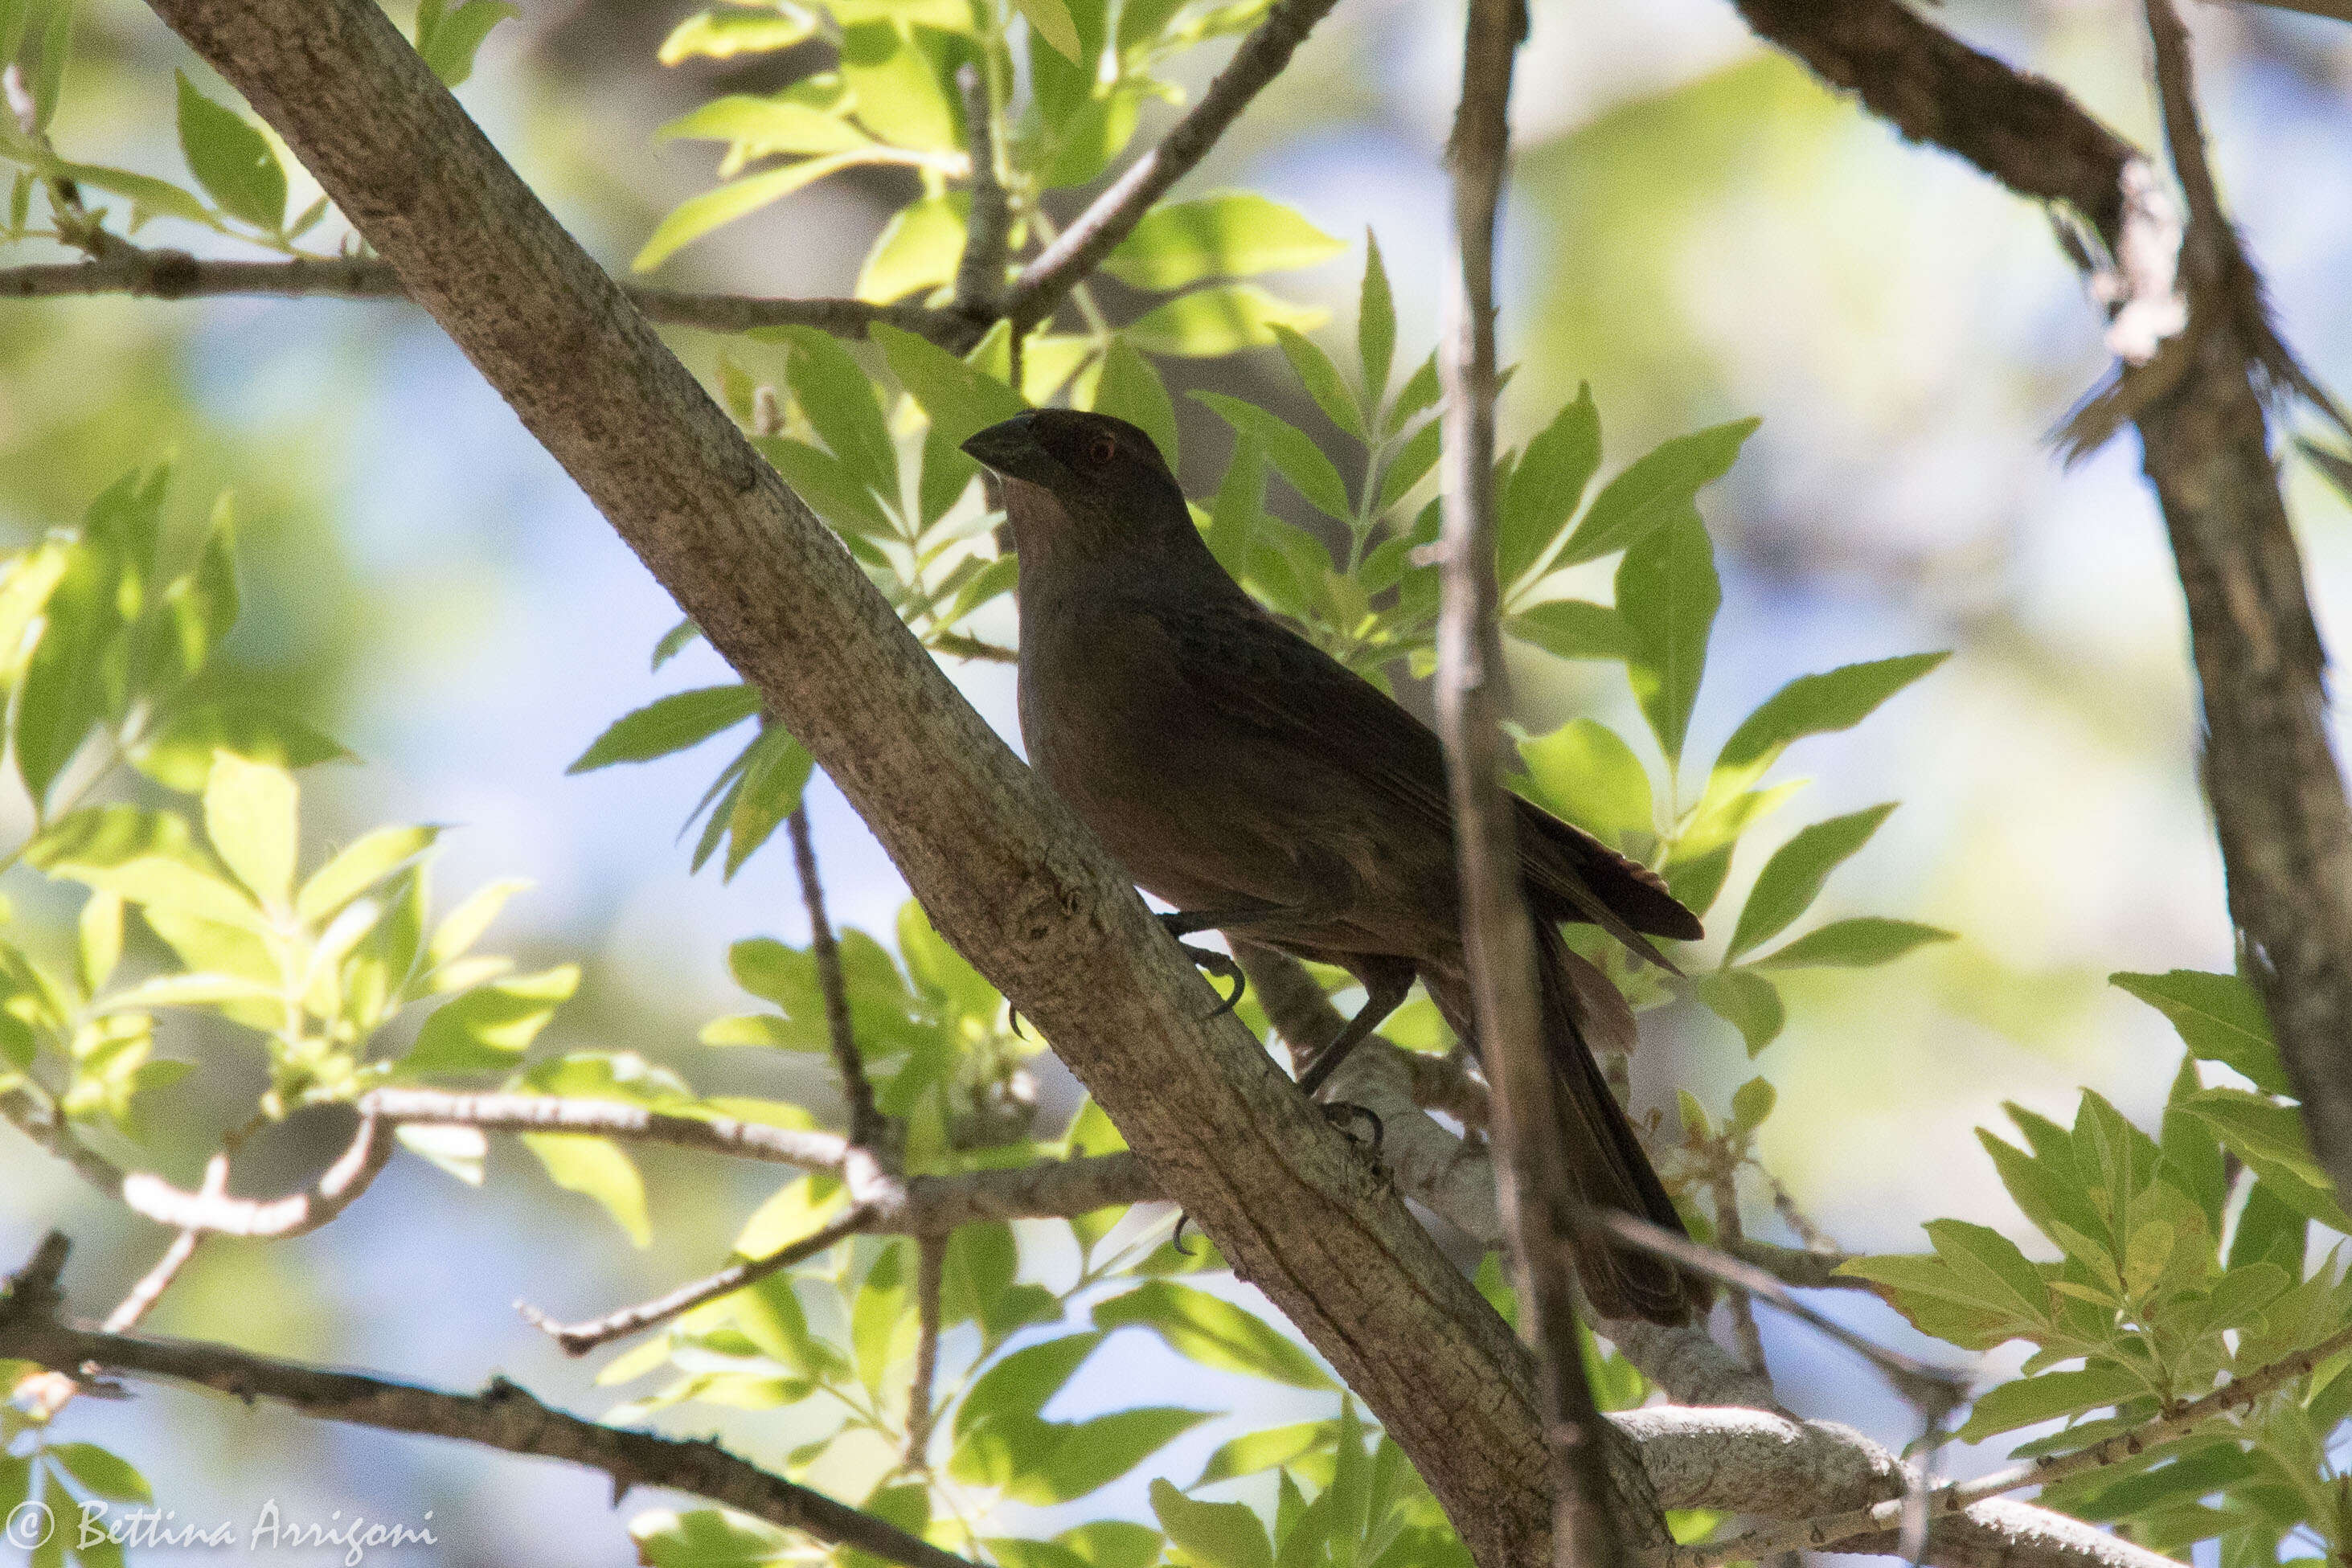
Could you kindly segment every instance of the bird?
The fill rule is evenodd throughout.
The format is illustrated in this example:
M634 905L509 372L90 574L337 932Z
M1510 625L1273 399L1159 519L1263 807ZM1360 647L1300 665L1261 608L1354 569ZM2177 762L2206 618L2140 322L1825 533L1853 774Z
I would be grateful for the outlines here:
M1163 920L1176 936L1209 929L1349 971L1364 988L1367 1000L1299 1077L1310 1096L1341 1057L1402 1003L1417 977L1461 1039L1475 1043L1445 757L1438 737L1396 701L1263 609L1213 556L1159 447L1134 423L1087 411L1038 408L979 431L961 450L997 476L1018 564L1018 716L1028 759L1139 885L1174 908ZM1571 825L1514 796L1521 880L1537 934L1545 1051L1558 1088L1558 1150L1581 1201L1687 1232L1592 1053L1633 1043L1633 1013L1605 974L1568 947L1559 923L1590 922L1650 961L1673 967L1648 938L1698 939L1702 925L1654 873ZM1675 1324L1705 1309L1707 1287L1655 1256L1588 1232L1574 1244L1579 1280L1599 1315Z

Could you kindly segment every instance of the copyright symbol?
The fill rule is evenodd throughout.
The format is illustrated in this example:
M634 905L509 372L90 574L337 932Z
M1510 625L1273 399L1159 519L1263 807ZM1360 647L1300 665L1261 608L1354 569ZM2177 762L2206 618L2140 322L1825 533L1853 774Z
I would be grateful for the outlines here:
M49 1536L55 1524L48 1505L40 1501L27 1500L17 1505L7 1513L5 1527L0 1527L0 1536L11 1544L28 1551L40 1546Z

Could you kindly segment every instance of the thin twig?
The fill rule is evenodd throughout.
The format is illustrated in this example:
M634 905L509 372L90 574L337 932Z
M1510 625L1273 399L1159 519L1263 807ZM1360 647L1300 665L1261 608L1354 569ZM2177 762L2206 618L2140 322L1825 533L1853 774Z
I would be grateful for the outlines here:
M2318 1343L2231 1382L2173 1411L2071 1453L2035 1458L1984 1477L1937 1489L1926 1501L1935 1514L1954 1514L1975 1503L2030 1486L2042 1486L2145 1455L2148 1450L2189 1434L2208 1420L2242 1407L2308 1374L2320 1364L2352 1347L2352 1327L2346 1328ZM1653 1554L1654 1568L1706 1568L1788 1550L1826 1550L1859 1535L1888 1530L1900 1521L1906 1500L1899 1499L1818 1519L1752 1531L1728 1541Z
M480 1394L462 1395L363 1375L335 1371L208 1343L94 1331L58 1320L55 1280L68 1249L63 1237L53 1231L0 1298L0 1355L64 1370L93 1364L111 1371L191 1383L251 1401L264 1398L310 1416L389 1430L459 1439L509 1452L571 1462L604 1471L612 1478L615 1497L634 1486L659 1487L688 1492L835 1545L848 1545L908 1568L971 1568L971 1564L885 1521L753 1466L710 1440L687 1440L602 1425L549 1407L505 1378L494 1378Z
M1161 139L1097 196L1088 208L1024 267L1003 304L1017 331L1045 321L1066 297L1133 228L1153 204L1205 156L1250 101L1285 68L1297 46L1337 0L1277 0L1198 101Z
M345 1153L306 1191L267 1201L234 1197L209 1176L204 1188L192 1194L152 1174L142 1172L124 1176L121 1185L121 1199L136 1212L184 1231L274 1239L301 1235L328 1223L364 1192L389 1161L395 1146L389 1124L362 1104L360 1123Z
M577 1357L611 1342L673 1320L706 1301L723 1296L824 1251L845 1239L866 1229L877 1216L876 1206L858 1204L836 1219L803 1239L761 1258L741 1260L652 1300L577 1324L562 1324L537 1307L518 1300L514 1307L524 1319L556 1341L567 1354Z
M1734 1254L1746 1238L1738 1212L1738 1198L1734 1169L1727 1164L1712 1175L1709 1185L1716 1212L1718 1248ZM1750 1294L1743 1289L1734 1288L1728 1304L1735 1343L1743 1359L1755 1369L1769 1375L1769 1369Z
M908 1392L904 1464L911 1469L928 1469L927 1452L934 1419L933 1391L938 1367L946 1236L933 1235L920 1238L918 1244L917 1297L919 1333L913 1375Z
M1494 575L1496 350L1493 255L1508 148L1508 107L1514 67L1528 19L1519 0L1470 0L1461 93L1450 149L1457 267L1449 280L1441 371L1444 383L1443 564L1436 697L1459 853L1464 944L1491 1094L1498 1198L1513 1255L1523 1327L1537 1354L1539 1408L1551 1447L1555 1490L1551 1559L1558 1568L1613 1568L1632 1563L1633 1539L1664 1530L1654 1505L1646 1521L1621 1497L1608 1463L1607 1437L1585 1377L1571 1260L1559 1244L1576 1201L1566 1166L1549 1153L1559 1121L1543 1042L1535 934L1520 881L1514 823L1497 770L1502 667Z
M1007 192L1002 181L992 96L979 64L968 62L959 69L956 78L965 121L971 172L969 178L970 204L964 244L954 285L955 308L978 322L992 322L1000 315L1011 226L1011 211Z
M1962 1404L1972 1378L1966 1373L1937 1366L1874 1343L1805 1304L1765 1270L1682 1237L1637 1216L1617 1210L1579 1206L1572 1216L1577 1226L1598 1231L1763 1300L1869 1361L1906 1400L1933 1418Z
M36 264L0 269L0 299L121 296L172 300L246 296L362 300L404 298L405 292L390 266L375 256L300 257L272 261L201 259L181 249L143 247L119 239L102 258L77 262ZM969 348L985 327L957 313L907 304L877 305L847 298L779 298L690 292L623 285L623 290L646 317L661 323L729 333L784 325L809 325L845 338L862 338L875 323L887 323L954 349Z
M788 825L796 872L811 928L811 951L824 1000L830 1043L846 1103L850 1143L875 1150L887 1129L864 1068L850 1011L839 948L827 917L804 802L789 813Z

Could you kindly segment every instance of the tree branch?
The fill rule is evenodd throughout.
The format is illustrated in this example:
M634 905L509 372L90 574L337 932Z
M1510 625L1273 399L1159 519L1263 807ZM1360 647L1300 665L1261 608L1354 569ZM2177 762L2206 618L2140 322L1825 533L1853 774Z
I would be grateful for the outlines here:
M399 300L407 294L389 264L372 257L307 257L263 261L200 259L186 252L169 248L150 249L124 242L101 259L0 268L0 298L41 298L120 295L171 300L235 296ZM960 350L975 341L985 327L950 312L906 304L881 305L840 298L785 299L677 291L620 285L647 319L728 333L782 325L809 325L845 337L861 337L878 320Z
M1492 1103L1500 1210L1511 1246L1522 1325L1537 1354L1540 1407L1553 1449L1556 1494L1550 1560L1560 1568L1631 1568L1634 1545L1670 1538L1646 1486L1628 1484L1612 1430L1601 1421L1585 1374L1569 1239L1579 1204L1565 1165L1552 1153L1561 1123L1544 1042L1535 930L1521 883L1514 823L1498 767L1503 670L1494 575L1496 360L1493 254L1508 150L1508 108L1516 57L1528 23L1521 0L1469 0L1460 99L1449 150L1457 266L1449 280L1440 368L1444 386L1442 597L1435 695L1460 864L1462 936Z
M731 1293L779 1270L822 1253L849 1237L868 1229L877 1217L876 1206L860 1204L814 1233L761 1258L740 1260L708 1276L648 1301L576 1325L561 1323L536 1307L519 1301L515 1305L525 1320L552 1338L568 1355L578 1357L611 1342L667 1322L705 1302Z
M2352 1181L2352 815L2327 733L2325 656L2270 453L2263 394L2267 385L2309 386L2261 321L2259 284L2230 235L2195 151L2182 169L2193 212L2179 252L2189 323L2144 365L2125 371L2114 412L2134 417L2181 578L2206 724L2203 770L2227 874L2231 912L2250 949L2249 973L2264 1001L2316 1155L2345 1191ZM1753 27L1909 134L1961 153L2021 195L2068 203L2084 214L2115 254L2125 256L2126 173L2137 154L2054 88L1969 48L1892 0L1734 0ZM2168 126L2179 157L2196 141L2184 51L2167 31L2166 14L2151 19L2168 64Z
M794 864L811 928L811 953L823 997L830 1043L846 1104L850 1143L878 1151L885 1126L865 1071L850 1011L839 950L828 918L803 802L788 814L788 828Z
M992 322L1001 313L1011 227L1011 207L998 165L998 145L991 95L979 65L968 62L959 69L956 78L965 122L971 171L968 182L971 202L953 291L956 308L977 322Z
M1003 303L1019 333L1047 319L1066 297L1133 228L1153 204L1202 159L1258 92L1279 75L1304 37L1335 5L1337 0L1277 0L1192 110L1155 145L1099 194L1087 209L1024 267Z
M1366 1160L1284 1081L1254 1038L1228 1017L1099 846L973 712L835 537L801 503L473 125L371 0L153 0L154 8L278 131L349 217L491 382L872 827L938 927L1047 1039L1117 1123L1155 1181L1331 1363L1412 1458L1481 1563L1498 1568L1548 1531L1551 1489L1526 1353ZM1283 0L1274 15L1293 28L1329 0Z
M613 1479L615 1501L632 1486L655 1486L684 1490L834 1545L848 1545L908 1568L972 1568L967 1562L872 1516L753 1466L709 1440L691 1441L599 1425L549 1407L505 1378L495 1378L478 1395L462 1395L185 1341L92 1331L60 1321L55 1281L67 1250L63 1237L52 1231L31 1264L12 1278L0 1300L0 1355L70 1372L93 1364L105 1370L195 1384L246 1400L267 1399L310 1416L389 1430L454 1438L519 1454L564 1460L606 1472Z

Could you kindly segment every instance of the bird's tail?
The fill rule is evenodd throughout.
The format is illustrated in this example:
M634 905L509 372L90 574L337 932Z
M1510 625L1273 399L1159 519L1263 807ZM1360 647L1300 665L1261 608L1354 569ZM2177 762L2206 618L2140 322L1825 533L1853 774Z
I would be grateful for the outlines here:
M1551 921L1536 921L1545 1049L1552 1065L1559 1124L1557 1157L1566 1165L1578 1197L1590 1206L1629 1212L1681 1236L1687 1232L1594 1057L1590 1041L1630 1044L1633 1022L1622 997L1600 971L1570 950ZM1707 1287L1659 1258L1585 1232L1573 1249L1580 1281L1596 1313L1607 1318L1636 1318L1668 1325L1683 1323L1705 1310L1711 1298ZM1458 1034L1470 1040L1471 994L1463 976L1423 973L1423 981Z

